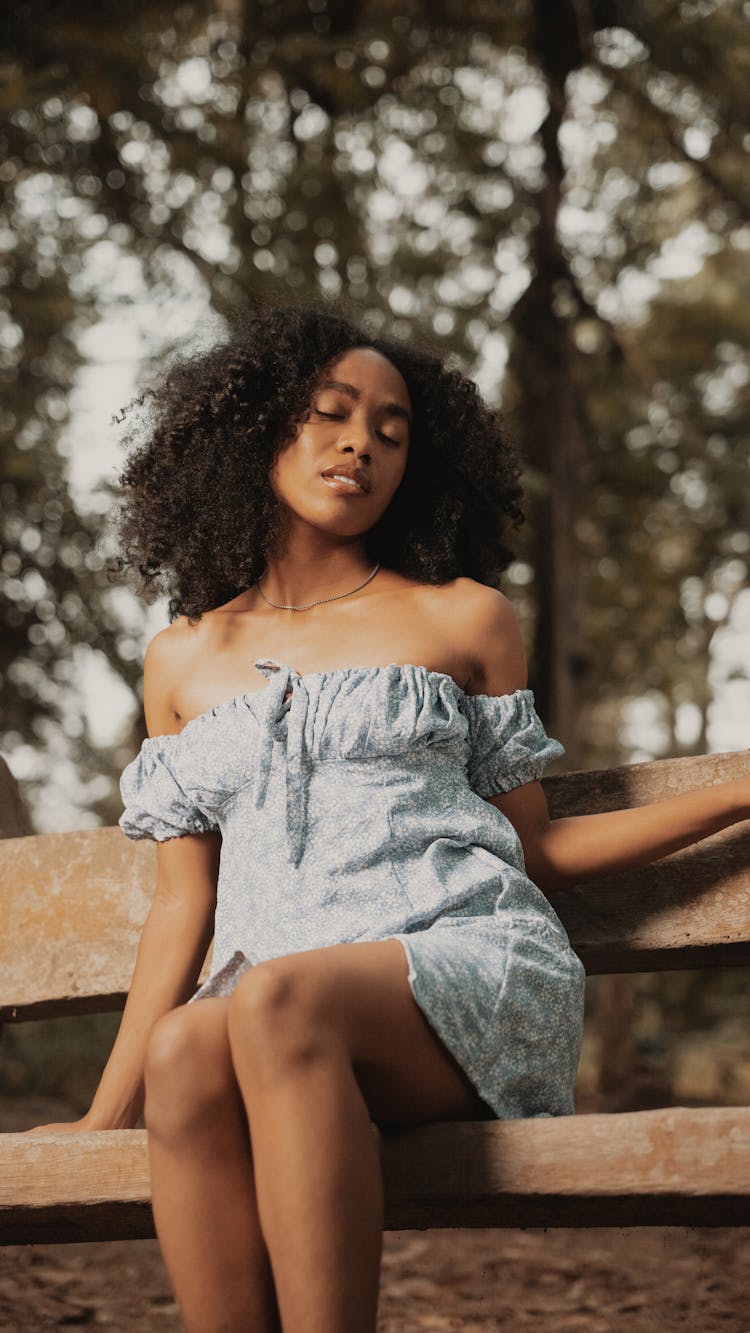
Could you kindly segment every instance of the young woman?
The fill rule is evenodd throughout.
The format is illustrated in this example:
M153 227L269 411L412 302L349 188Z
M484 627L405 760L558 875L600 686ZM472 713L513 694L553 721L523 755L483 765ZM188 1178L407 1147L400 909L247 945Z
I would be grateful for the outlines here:
M542 889L650 862L750 814L749 781L728 782L643 808L550 821L539 778L563 747L547 736L534 707L518 624L509 601L492 585L511 560L503 525L522 521L519 466L498 419L469 380L430 351L371 334L351 320L317 309L277 307L237 316L222 344L175 364L156 391L148 431L124 469L123 548L149 588L170 591L170 624L148 644L143 678L148 737L121 777L124 833L157 841L158 878L117 1040L89 1111L69 1129L132 1127L145 1114L157 1235L186 1327L192 1333L369 1333L376 1328L384 1195L375 1123L571 1115L583 1020L585 972ZM197 976L213 936L212 977L196 991Z

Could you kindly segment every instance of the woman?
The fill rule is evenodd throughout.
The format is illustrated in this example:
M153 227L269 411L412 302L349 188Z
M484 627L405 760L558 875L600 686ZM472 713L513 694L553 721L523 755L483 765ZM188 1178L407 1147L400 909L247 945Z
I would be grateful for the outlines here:
M518 463L498 421L470 381L431 352L372 335L349 319L306 307L237 315L222 345L180 361L157 389L150 428L124 470L123 546L149 589L165 579L172 623L147 646L143 698L149 736L121 777L124 833L157 841L158 879L118 1037L89 1112L71 1128L130 1127L145 1111L156 1231L187 1329L349 1333L375 1329L384 1200L375 1123L571 1115L583 1020L585 972L542 889L646 863L749 815L748 782L730 782L643 808L550 821L539 778L563 747L546 735L533 703L519 627L511 605L492 583L511 560L501 523L522 521ZM194 989L212 935L211 979Z

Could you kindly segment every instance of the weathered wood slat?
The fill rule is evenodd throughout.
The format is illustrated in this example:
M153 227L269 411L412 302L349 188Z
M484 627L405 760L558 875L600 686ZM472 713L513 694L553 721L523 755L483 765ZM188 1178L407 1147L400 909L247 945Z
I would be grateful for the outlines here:
M698 968L717 965L750 963L750 839L747 825L735 825L647 866L576 887L549 891L547 896L560 917L588 974Z
M750 839L746 820L641 868L548 894L589 974L705 967L750 962ZM647 762L605 770L584 770L543 780L552 818L633 807L749 773L750 759L746 751Z
M59 834L48 834L0 840L0 1021L23 1020L65 1014L115 1011L123 1007L132 976L140 934L153 898L156 876L156 846L152 841L130 842L117 826ZM208 977L211 949L200 977Z
M746 749L706 755L688 756L641 762L604 769L579 770L544 778L543 785L547 792L550 811L554 818L588 812L592 813L647 804L690 790L711 785L747 774L750 767L750 756Z
M140 932L154 893L157 849L151 841L132 843L115 827L0 840L0 1019L17 1020L66 1013L121 1009L130 984ZM641 869L549 894L588 973L693 967L750 961L750 839L744 822ZM608 770L582 771L543 780L553 817L639 805L748 771L746 752L723 754L656 761ZM201 976L208 975L209 956Z
M386 1201L386 1230L464 1227L663 1225L750 1225L750 1108L674 1108L646 1111L509 1121L453 1122L382 1128L380 1138ZM154 1236L145 1130L127 1130L67 1135L0 1135L0 1243L9 1244Z
M403 1128L384 1134L383 1162L389 1228L464 1227L663 1225L747 1225L750 1221L750 1107L694 1108L676 1107L647 1111L585 1115L534 1120L441 1123Z

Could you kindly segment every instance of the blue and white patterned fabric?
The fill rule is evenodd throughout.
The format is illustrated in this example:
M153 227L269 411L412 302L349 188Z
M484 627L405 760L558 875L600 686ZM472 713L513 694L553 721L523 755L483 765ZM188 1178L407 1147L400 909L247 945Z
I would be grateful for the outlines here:
M582 1039L585 972L552 905L526 874L520 840L510 820L484 799L536 779L564 747L546 735L529 688L501 696L467 695L450 675L407 663L300 674L284 662L263 658L254 664L269 680L265 688L237 695L189 721L180 734L149 737L120 777L125 809L118 823L128 838L158 840L219 829L222 839L211 977L190 999L229 994L243 971L262 960L342 942L398 938L405 949L412 992L425 1017L499 1119L574 1114L573 1093Z

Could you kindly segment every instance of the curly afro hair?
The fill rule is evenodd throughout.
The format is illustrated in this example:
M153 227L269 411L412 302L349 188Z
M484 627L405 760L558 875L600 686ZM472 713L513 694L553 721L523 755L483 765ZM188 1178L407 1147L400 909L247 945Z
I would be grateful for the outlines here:
M506 520L517 526L524 521L519 461L497 413L483 401L475 384L425 343L422 348L371 331L350 316L313 305L277 303L240 308L227 319L228 332L216 346L181 355L135 403L150 398L146 430L129 428L122 443L135 446L117 480L123 489L116 525L121 555L115 558L114 570L136 569L141 579L138 592L148 603L167 593L169 621L182 614L192 624L257 581L284 531L280 506L268 478L277 454L309 414L312 393L322 371L349 349L368 346L386 357L401 373L411 397L413 420L405 474L386 512L363 537L368 558L417 581L440 584L464 575L493 586L514 557L505 543Z

